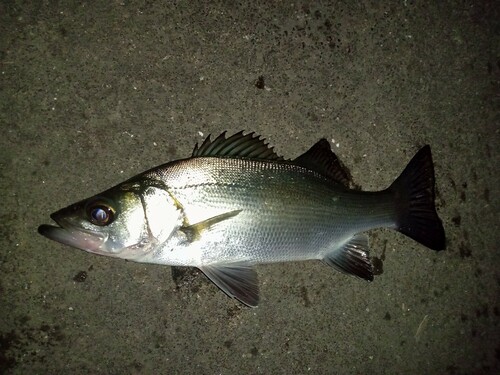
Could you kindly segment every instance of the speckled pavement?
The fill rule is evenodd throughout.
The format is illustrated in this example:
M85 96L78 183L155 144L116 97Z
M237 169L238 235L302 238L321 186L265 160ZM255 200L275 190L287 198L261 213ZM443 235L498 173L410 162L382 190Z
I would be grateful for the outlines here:
M500 15L498 4L489 1L393 2L174 2L147 1L51 2L3 1L0 5L0 186L3 193L0 214L0 374L500 374L499 291L499 148ZM372 284L338 273L317 261L257 266L261 289L261 306L252 310L229 298L197 272L99 257L49 241L37 233L37 225L50 222L49 214L161 163L189 156L194 145L210 133L244 130L260 132L286 157L296 157L324 136L364 190L387 188L421 145L431 144L437 181L437 206L447 234L447 250L436 253L393 231L370 231L372 254L383 261L383 271Z

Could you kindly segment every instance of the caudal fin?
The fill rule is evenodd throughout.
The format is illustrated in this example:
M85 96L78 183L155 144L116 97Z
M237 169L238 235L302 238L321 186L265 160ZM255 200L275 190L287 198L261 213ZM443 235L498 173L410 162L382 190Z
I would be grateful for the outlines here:
M443 250L445 247L445 235L443 226L441 221L437 214L434 201L435 199L435 187L434 170L430 146L426 145L418 151L401 174L388 189L395 193L398 214L397 217L397 230L429 248L435 250Z

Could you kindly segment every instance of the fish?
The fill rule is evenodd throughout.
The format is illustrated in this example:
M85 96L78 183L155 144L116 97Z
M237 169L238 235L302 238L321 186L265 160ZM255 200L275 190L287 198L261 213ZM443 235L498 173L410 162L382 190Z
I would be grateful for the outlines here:
M252 132L247 134L242 131L228 137L225 132L213 140L209 135L199 147L197 142L190 157L172 161L151 169L105 191L59 210L49 216L57 225L42 224L38 229L40 234L54 241L95 254L153 264L196 267L227 295L250 307L259 306L259 289L256 265L279 262L319 260L339 271L372 282L374 273L367 232L376 228L391 228L411 238L427 248L438 251L445 249L445 232L435 206L435 176L430 146L426 145L417 152L403 171L389 187L380 191L363 191L352 187L349 173L332 150L329 142L322 138L304 153L293 159L286 159L274 151L264 138Z

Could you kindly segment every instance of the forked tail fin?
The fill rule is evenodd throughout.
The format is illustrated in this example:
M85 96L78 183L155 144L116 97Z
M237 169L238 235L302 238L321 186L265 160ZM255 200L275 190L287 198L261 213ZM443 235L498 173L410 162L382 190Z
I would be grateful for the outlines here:
M437 214L434 201L435 199L435 187L434 170L430 146L426 145L418 151L400 175L389 188L395 194L397 207L397 230L429 248L435 250L443 250L445 247L445 235L443 226L441 221Z

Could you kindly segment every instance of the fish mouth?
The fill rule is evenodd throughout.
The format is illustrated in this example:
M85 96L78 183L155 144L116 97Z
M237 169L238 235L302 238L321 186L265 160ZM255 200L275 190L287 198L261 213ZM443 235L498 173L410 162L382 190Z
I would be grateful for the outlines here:
M56 213L49 216L58 224L54 225L43 224L38 227L38 232L42 235L57 242L90 252L98 254L102 254L104 253L102 248L107 239L107 235L105 234L93 232L80 227L76 227L65 220L58 218Z

